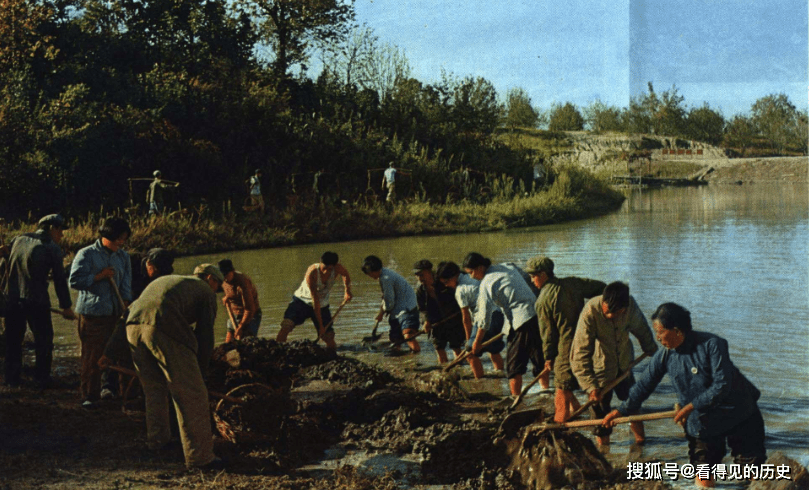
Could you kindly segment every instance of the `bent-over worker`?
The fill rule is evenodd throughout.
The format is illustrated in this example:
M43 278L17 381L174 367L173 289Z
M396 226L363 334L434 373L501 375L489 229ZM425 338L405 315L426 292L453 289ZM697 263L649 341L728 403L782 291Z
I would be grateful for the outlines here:
M235 340L240 340L249 336L257 336L262 317L262 311L259 304L257 291L250 277L246 274L236 271L230 258L219 261L218 266L224 277L223 289L224 293L222 300L224 307L232 313L237 324L233 325L231 318L227 319L227 332L225 342L229 343Z
M682 407L673 420L683 425L688 442L690 463L694 465L705 464L712 466L721 463L726 451L725 443L729 444L735 464L759 466L766 461L764 420L756 403L761 393L739 370L730 359L727 341L717 335L693 330L689 311L676 303L666 303L659 306L652 316L653 326L657 339L664 348L656 353L631 389L625 402L606 416L602 424L608 427L614 425L613 420L620 415L635 412L656 388L667 373ZM711 487L714 483L710 476L705 479L697 477L697 485Z
M146 406L147 442L150 449L159 450L170 442L169 403L174 403L187 467L209 467L222 463L214 454L207 387L204 380L214 345L214 325L217 309L216 291L220 290L224 279L216 265L200 264L194 271L194 276L171 275L158 278L148 285L139 299L132 303L127 321L127 335L136 369L144 391Z

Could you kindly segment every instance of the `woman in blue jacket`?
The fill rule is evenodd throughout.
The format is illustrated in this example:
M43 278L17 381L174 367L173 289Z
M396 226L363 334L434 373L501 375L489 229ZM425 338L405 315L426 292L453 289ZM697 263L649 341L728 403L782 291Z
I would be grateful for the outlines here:
M726 340L713 334L692 330L690 311L674 303L666 303L659 306L652 316L654 330L658 340L665 349L658 350L630 392L626 401L604 418L603 425L612 427L617 416L637 411L667 373L683 407L676 415L674 421L684 426L689 446L690 461L693 465L706 464L712 467L720 463L726 452L726 443L730 448L736 464L759 465L766 461L764 421L756 403L761 393L735 366L730 359ZM705 487L713 486L712 478L698 478L696 483Z

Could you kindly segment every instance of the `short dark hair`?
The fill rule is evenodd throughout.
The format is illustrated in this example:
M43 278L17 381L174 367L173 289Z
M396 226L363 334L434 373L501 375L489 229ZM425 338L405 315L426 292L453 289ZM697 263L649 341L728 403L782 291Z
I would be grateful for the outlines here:
M603 292L602 301L607 304L608 311L615 312L621 309L629 306L629 286L623 282L617 281L607 285Z
M483 256L479 253L475 252L470 252L465 258L463 262L463 269L475 269L480 266L483 266L487 268L491 265L491 260Z
M660 305L651 316L652 321L656 321L664 328L668 330L676 328L684 333L688 333L692 331L691 316L689 310L673 302L669 302Z
M326 251L328 252L323 253L321 257L321 263L327 266L332 266L336 265L339 261L338 254L330 251Z
M119 217L110 217L105 219L99 229L99 235L103 238L113 241L117 239L126 232L128 238L132 234L130 226L127 220Z
M382 263L381 259L376 256L372 255L365 258L363 262L362 268L361 268L363 272L367 274L370 272L374 272L378 271L382 269Z
M460 267L454 262L449 261L447 262L441 262L438 267L436 275L440 279L450 279L460 274Z

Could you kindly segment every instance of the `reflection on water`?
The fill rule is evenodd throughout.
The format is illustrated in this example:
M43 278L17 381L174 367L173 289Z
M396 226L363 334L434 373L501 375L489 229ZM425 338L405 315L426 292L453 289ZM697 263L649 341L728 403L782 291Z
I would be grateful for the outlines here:
M761 406L767 425L767 445L809 465L809 401L805 394L809 375L807 345L809 339L808 278L809 208L806 185L787 185L708 186L631 192L621 211L607 216L567 224L494 233L359 241L240 252L179 259L174 268L180 273L189 273L197 263L231 257L238 269L250 275L258 287L263 313L262 336L274 337L293 291L297 288L308 265L318 261L323 251L334 250L352 275L355 300L343 310L336 324L337 340L356 349L364 335L369 335L380 299L379 286L358 270L364 256L377 254L387 266L414 280L410 266L420 259L461 261L468 251L478 251L496 262L511 261L522 264L532 255L545 254L555 261L557 274L591 277L608 282L620 279L629 283L632 293L648 317L661 302L676 301L691 310L695 328L727 337L733 361L762 392ZM679 428L665 420L647 423L649 439L644 456L686 463L685 441ZM670 410L675 400L670 388L663 387L645 404L648 410ZM630 457L628 428L617 428L611 458ZM289 339L316 337L313 326L309 322L297 328ZM421 364L435 363L430 347L419 358ZM224 338L224 313L217 320L217 337ZM333 295L333 302L340 302L341 292Z

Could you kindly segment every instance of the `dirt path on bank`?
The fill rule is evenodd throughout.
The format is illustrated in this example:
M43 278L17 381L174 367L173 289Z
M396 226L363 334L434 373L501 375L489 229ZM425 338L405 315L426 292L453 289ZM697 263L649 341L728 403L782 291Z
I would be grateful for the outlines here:
M705 161L706 168L711 167L715 169L704 177L710 183L758 183L781 182L809 182L809 157L772 157L768 158L752 158L720 159Z

